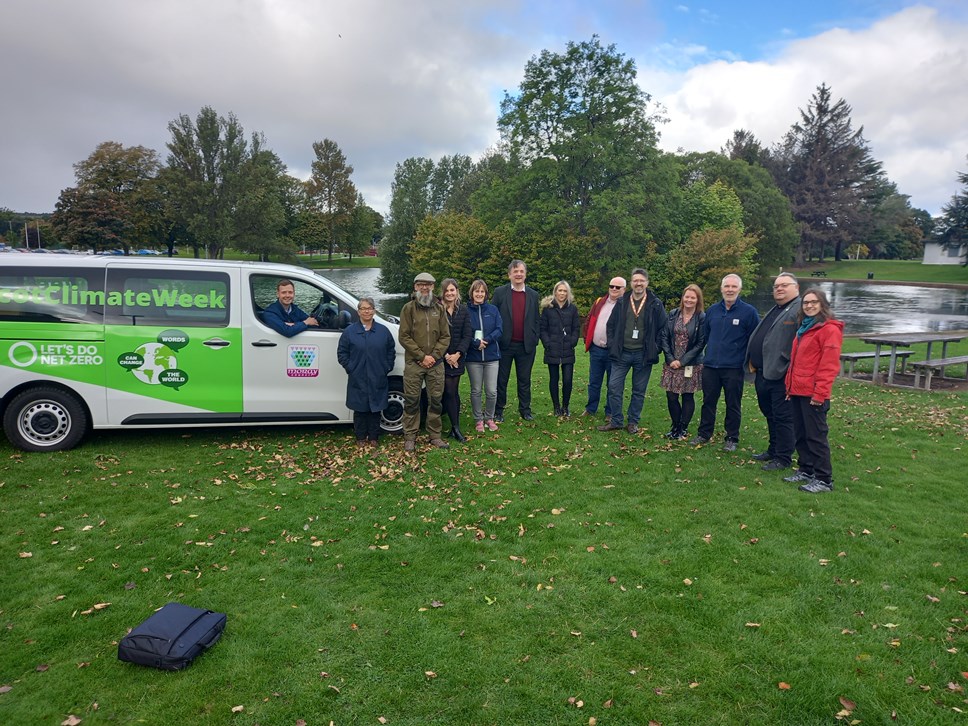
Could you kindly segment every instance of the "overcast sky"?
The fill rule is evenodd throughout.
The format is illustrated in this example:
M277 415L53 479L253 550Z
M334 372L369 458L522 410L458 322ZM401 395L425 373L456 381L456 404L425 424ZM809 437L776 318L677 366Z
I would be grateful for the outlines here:
M543 49L563 52L566 42L587 40L595 33L636 62L641 87L667 110L659 144L666 150L718 151L737 128L751 129L766 146L780 140L822 81L852 106L855 129L862 125L874 155L913 205L935 214L958 189L956 172L968 170L968 1L928 0L917 5L899 0L815 0L796 4L775 0L720 0L669 2L634 0L157 0L1 0L0 87L4 93L0 131L0 206L23 212L51 212L62 189L74 184L73 166L106 140L154 148L165 161L169 121L211 105L221 116L233 112L248 133L260 131L294 176L307 179L315 140L336 140L355 169L354 180L371 206L385 213L395 165L409 157L464 153L476 158L497 140L496 121L502 93L518 88L526 62Z

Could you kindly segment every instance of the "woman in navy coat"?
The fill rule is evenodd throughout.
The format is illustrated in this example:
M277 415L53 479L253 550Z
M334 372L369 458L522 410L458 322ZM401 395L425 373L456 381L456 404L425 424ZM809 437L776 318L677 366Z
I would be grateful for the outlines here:
M371 297L362 297L358 304L359 321L348 326L341 335L337 351L338 362L347 372L347 383L346 406L354 412L353 419L357 446L376 445L381 434L381 412L386 408L388 400L388 374L393 370L396 352L394 339L389 329L374 320L375 304Z

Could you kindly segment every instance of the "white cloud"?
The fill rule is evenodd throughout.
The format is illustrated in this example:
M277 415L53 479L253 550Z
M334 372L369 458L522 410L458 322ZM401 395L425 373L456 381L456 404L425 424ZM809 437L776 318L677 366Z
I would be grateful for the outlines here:
M670 122L662 128L662 146L667 149L719 150L737 128L747 128L768 145L780 140L821 83L828 83L835 99L844 98L852 107L854 128L862 126L875 158L882 161L890 178L897 183L900 192L911 196L912 204L935 214L958 188L956 173L965 169L968 150L968 30L968 25L942 17L933 9L914 6L862 30L833 29L808 39L793 41L770 62L713 62L672 77L643 75L643 79L660 79L668 93L652 92L667 106Z

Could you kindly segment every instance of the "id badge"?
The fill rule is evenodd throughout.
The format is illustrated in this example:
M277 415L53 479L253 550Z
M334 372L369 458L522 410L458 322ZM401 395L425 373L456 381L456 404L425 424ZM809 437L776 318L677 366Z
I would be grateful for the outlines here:
M474 331L474 339L477 340L483 340L483 331L479 329Z
M732 325L737 326L740 324L740 320L738 318L734 318L733 320L732 318Z
M639 333L638 329L633 329L632 336L632 340L637 340L639 337Z

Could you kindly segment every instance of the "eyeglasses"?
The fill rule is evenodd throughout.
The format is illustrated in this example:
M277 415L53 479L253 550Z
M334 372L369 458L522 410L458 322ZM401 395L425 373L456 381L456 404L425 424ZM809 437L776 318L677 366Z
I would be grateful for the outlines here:
M789 283L781 283L773 285L773 289L776 290L788 287L793 285L796 284L791 282Z
M358 312L374 312L374 308L369 306L362 306L358 307Z
M818 306L821 304L819 300L805 300L801 303L803 307L817 305Z
M622 289L626 286L622 285L609 285L609 289Z

